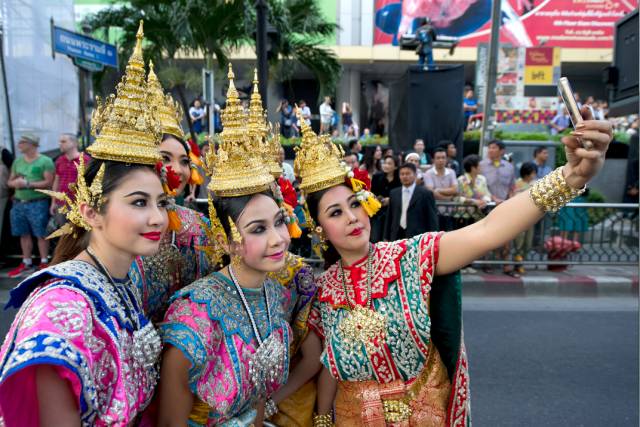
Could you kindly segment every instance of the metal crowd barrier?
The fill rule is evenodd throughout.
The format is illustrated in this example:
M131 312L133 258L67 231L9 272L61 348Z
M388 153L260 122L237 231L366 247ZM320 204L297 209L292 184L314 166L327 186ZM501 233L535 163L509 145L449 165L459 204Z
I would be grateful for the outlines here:
M639 247L639 204L615 203L570 203L557 213L548 213L528 232L520 236L509 244L508 248L496 250L473 263L480 264L565 265L579 264L588 265L608 264L623 265L638 265L640 260ZM437 205L439 213L441 230L450 231L482 219L495 207L495 203L489 203L482 210L473 205L438 201ZM196 202L201 211L206 213L207 199L197 199ZM323 261L312 256L305 258L310 264L321 265ZM522 260L516 259L517 254L521 256Z

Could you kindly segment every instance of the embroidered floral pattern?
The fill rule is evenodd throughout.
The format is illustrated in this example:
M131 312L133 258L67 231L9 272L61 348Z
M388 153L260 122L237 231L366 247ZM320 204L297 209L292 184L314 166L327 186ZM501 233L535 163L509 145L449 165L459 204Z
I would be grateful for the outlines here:
M255 318L258 329L263 337L274 336L285 348L281 371L274 381L268 381L258 387L251 383L249 372L249 360L256 351L258 345L239 297L230 281L220 273L213 273L178 292L173 298L161 328L164 342L179 348L192 363L189 382L192 391L198 398L209 406L209 416L208 425L216 425L253 407L261 395L272 393L286 381L289 369L289 350L292 338L286 314L291 304L290 294L286 288L272 281L265 282L265 290L268 294L273 325L269 330L263 292L245 292L245 296Z
M141 312L138 295L123 284L113 285L91 265L78 261L69 261L41 271L29 277L13 290L9 305L22 306L13 323L0 353L0 401L4 418L14 420L18 425L27 412L37 409L37 400L27 392L16 401L16 383L12 383L12 390L4 390L5 382L17 375L35 375L33 370L24 370L30 366L40 364L57 366L58 373L68 379L78 400L82 425L125 425L132 421L151 399L157 378L157 366L141 359L134 346L134 334L149 324ZM153 360L158 360L160 348L154 350ZM27 378L20 377L20 384L29 384ZM10 400L9 408L4 405Z

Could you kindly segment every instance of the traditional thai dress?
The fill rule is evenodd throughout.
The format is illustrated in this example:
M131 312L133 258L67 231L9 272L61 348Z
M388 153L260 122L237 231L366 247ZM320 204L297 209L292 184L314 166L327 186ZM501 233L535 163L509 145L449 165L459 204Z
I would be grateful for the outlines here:
M60 377L66 380L75 398L83 426L125 426L134 421L152 398L158 374L157 363L161 346L159 336L142 311L139 296L130 283L112 283L92 265L81 261L68 261L35 273L23 281L12 291L8 306L20 307L0 352L0 410L6 426L39 426L38 401L36 387L36 369L38 365L52 365Z
M381 328L383 335L370 335L371 339L352 340L344 329L359 311L351 309L350 304L367 307L367 282L368 256L344 269L344 279L337 262L318 279L318 296L309 318L310 325L325 341L321 361L339 382L335 406L336 426L423 426L466 425L469 413L468 374L465 353L461 335L459 282L455 281L456 276L444 277L450 282L447 289L438 289L438 299L431 298L432 285L437 261L440 233L427 233L410 239L375 244L372 249L370 266L372 310L384 318Z
M315 298L317 289L314 281L313 272L310 266L303 262L303 258L288 252L284 266L279 272L268 275L281 284L290 294L291 303L287 313L287 318L293 332L290 353L290 371L294 368L300 357L298 351L309 330L308 318ZM315 380L311 380L287 398L278 404L278 412L269 419L278 426L297 427L311 427L316 398L316 385Z
M260 352L258 341L240 298L232 281L220 272L215 272L179 291L172 297L170 306L160 327L163 343L177 347L191 363L188 382L195 401L189 420L189 426L211 426L219 424L254 408L259 400L271 394L287 381L292 333L287 317L292 305L291 292L271 279L267 279L261 289L242 289L260 335L264 340Z
M169 305L169 299L175 292L212 272L215 266L211 265L207 249L209 245L209 240L205 229L208 225L208 220L200 213L188 208L177 206L177 212L181 220L181 228L179 232L170 232L165 234L161 243L158 253L152 256L136 258L130 270L129 275L133 283L139 290L142 297L144 311L155 324L161 322Z

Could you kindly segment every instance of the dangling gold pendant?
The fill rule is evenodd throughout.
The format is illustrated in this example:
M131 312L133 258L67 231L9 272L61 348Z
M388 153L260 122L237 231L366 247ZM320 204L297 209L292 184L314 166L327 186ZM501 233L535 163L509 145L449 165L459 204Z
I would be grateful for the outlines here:
M342 338L347 345L352 347L358 344L364 344L368 352L375 351L376 344L380 344L386 339L386 320L385 316L371 309L357 305L340 323L338 328Z

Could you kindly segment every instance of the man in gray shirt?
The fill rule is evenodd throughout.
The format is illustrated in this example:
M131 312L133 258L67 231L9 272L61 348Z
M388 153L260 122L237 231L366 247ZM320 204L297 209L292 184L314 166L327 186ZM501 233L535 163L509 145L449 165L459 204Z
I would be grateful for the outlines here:
M452 201L457 194L457 184L456 173L451 169L446 167L447 160L447 153L445 148L439 147L434 150L433 157L433 167L424 173L423 178L425 187L432 191L436 200L447 201ZM451 231L453 225L450 214L451 210L446 207L439 207L439 222L441 231Z
M498 140L491 140L488 145L487 157L480 162L480 173L485 176L490 193L491 191L493 202L500 203L509 198L515 184L515 172L512 164L503 159L505 150L505 146L503 142Z

